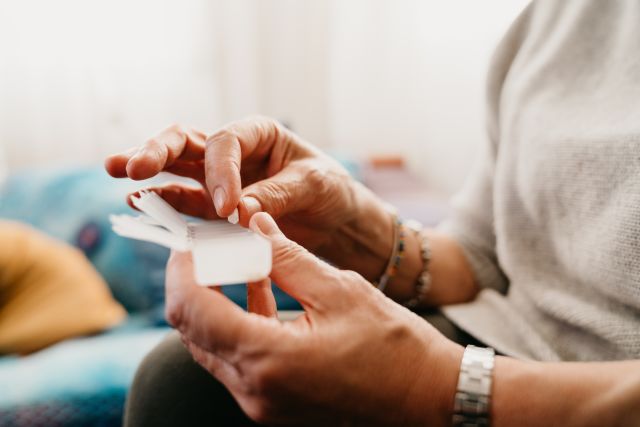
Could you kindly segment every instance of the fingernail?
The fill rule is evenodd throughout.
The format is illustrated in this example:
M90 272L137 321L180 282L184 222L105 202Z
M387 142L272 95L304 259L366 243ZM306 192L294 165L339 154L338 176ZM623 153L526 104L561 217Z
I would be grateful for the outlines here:
M250 218L256 213L261 211L262 209L261 203L255 198L251 196L246 196L241 199L241 201L246 211L249 218Z
M269 214L264 213L262 214L252 216L252 222L258 229L261 233L268 236L273 236L281 233L276 223L273 219Z
M224 206L226 199L226 193L223 187L217 187L214 192L214 205L219 216L220 214L221 216L221 212L224 207Z

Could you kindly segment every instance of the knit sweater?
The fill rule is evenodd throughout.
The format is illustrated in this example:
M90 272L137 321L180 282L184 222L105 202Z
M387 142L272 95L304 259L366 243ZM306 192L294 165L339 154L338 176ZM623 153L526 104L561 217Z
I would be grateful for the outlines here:
M518 18L497 49L490 70L488 86L488 143L480 161L454 202L454 214L439 227L460 243L482 289L475 301L442 308L447 316L469 333L506 355L538 360L612 360L640 358L640 2L636 0L543 0L532 3Z

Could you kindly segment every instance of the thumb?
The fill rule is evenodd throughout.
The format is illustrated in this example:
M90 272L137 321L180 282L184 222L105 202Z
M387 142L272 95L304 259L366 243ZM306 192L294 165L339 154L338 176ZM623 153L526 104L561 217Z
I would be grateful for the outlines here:
M334 267L321 260L296 243L288 239L280 230L271 216L266 213L262 212L256 214L251 218L250 225L251 229L261 234L271 242L273 259L272 264L271 279L284 291L300 302L306 308L315 308L326 307L330 294L335 293L340 285L340 271Z
M278 218L288 213L294 212L303 209L310 204L312 196L308 186L302 185L304 181L300 173L296 168L288 167L270 177L252 184L243 189L239 207L240 221L245 224L249 222L250 218L256 213L261 211L269 213L274 218Z

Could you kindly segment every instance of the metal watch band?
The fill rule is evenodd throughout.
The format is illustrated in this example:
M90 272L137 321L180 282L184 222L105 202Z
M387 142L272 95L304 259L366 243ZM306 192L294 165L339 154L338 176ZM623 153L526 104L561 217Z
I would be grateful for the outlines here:
M465 350L463 355L454 405L453 426L458 427L490 427L489 410L492 380L492 373L494 365L495 351L491 348L484 348L468 345Z

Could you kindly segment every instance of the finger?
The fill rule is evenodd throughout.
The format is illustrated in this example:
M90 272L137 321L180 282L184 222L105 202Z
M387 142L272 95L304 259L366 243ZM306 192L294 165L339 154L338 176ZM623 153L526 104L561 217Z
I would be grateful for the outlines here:
M187 186L180 184L167 184L167 185L145 189L145 191L151 191L157 194L161 197L177 210L186 215L207 219L218 219L213 204L207 192L204 188L198 188ZM131 196L140 197L140 191L129 194L126 201L132 208L137 209L133 204L131 200Z
M247 306L249 312L269 317L277 317L277 308L275 298L272 291L271 281L267 278L257 282L251 282L247 284Z
M199 364L217 379L231 392L241 389L242 382L237 369L231 364L222 358L212 353L208 352L190 340L185 335L181 335L181 340L196 362Z
M206 183L205 182L205 175L204 166L203 162L193 161L184 161L178 160L173 164L165 168L166 172L179 176L193 179L197 181L204 187Z
M109 173L113 176L127 176L132 179L139 180L150 178L174 163L177 159L186 160L200 160L204 158L204 147L205 135L196 131L186 131L177 126L172 126L165 130L155 137L146 142L141 148L134 153L117 155L107 159L106 165Z
M155 137L146 142L140 151L130 158L126 167L127 175L131 178L137 180L150 178L171 165L179 158L183 160L189 160L202 159L204 156L204 142L205 138L203 134L196 132L188 132L183 130L177 126L172 126L165 130Z
M240 174L242 160L250 156L261 159L269 157L271 150L283 131L280 125L273 120L264 118L248 119L232 123L217 132L206 140L205 162L206 180L219 217L228 217L238 205L241 194L241 178Z
M193 273L193 264L191 254L184 252L173 252L167 264L166 283L166 310L167 320L191 341L208 351L216 353L222 353L232 351L240 346L253 345L272 345L272 339L277 333L278 322L265 322L266 318L246 312L222 294L196 284Z
M278 218L289 213L303 210L312 204L316 195L313 190L304 179L304 175L293 166L289 166L269 178L257 182L244 188L239 206L240 222L247 225L251 217L256 213L261 211L269 213L274 218Z
M238 215L239 221L238 223L244 227L249 227L249 223L251 218L254 214L263 210L261 204L255 197L249 196L243 196L240 201L238 205Z
M278 287L300 302L306 308L316 308L327 307L328 302L335 298L340 285L340 271L317 258L301 246L286 238L278 228L274 220L267 213L258 213L251 218L250 225L251 229L258 232L271 241L272 247L272 266L271 277Z
M130 158L138 152L139 148L135 147L128 150L124 152L115 154L108 157L105 161L104 165L106 170L112 177L117 178L123 178L127 177L126 166Z

